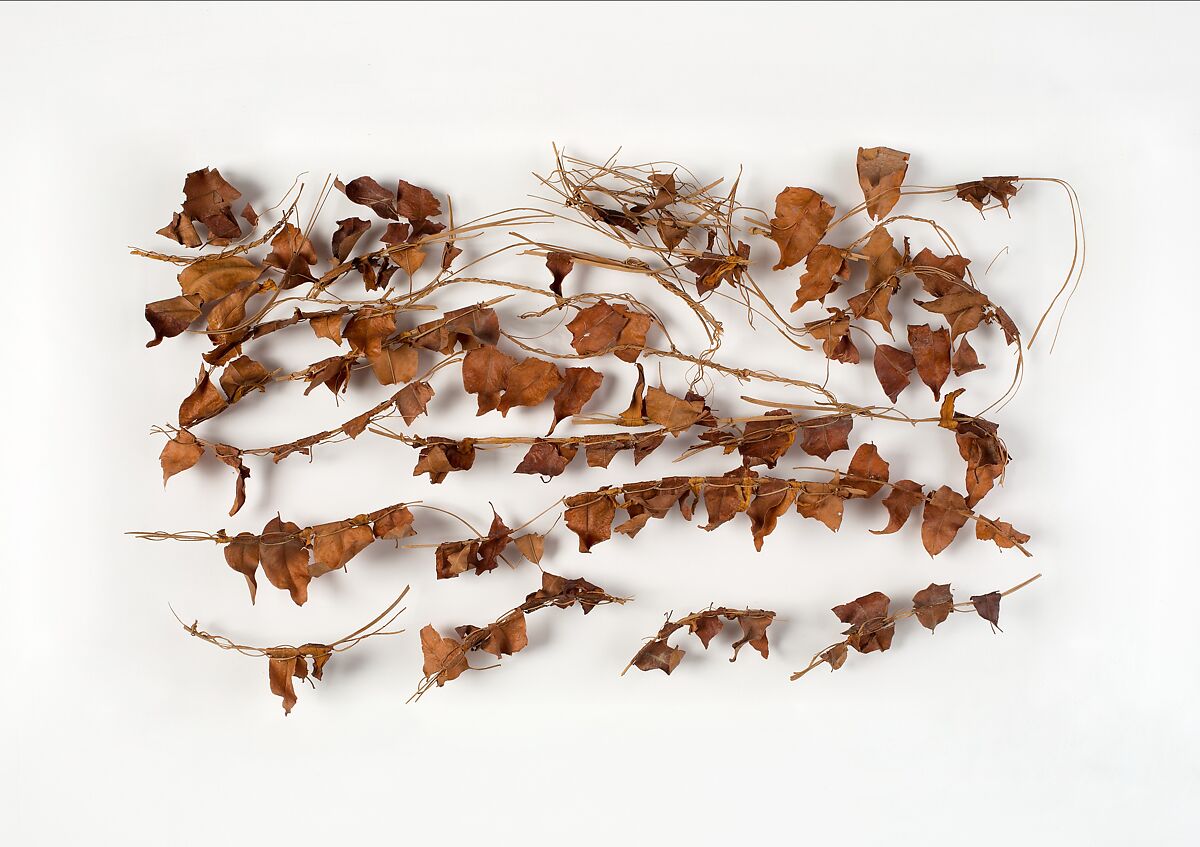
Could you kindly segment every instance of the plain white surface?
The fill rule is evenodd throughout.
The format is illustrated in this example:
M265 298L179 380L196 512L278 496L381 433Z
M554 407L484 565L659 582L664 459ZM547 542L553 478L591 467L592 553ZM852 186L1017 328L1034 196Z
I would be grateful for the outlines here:
M5 6L2 73L7 319L2 621L6 651L0 829L10 844L423 842L576 843L755 840L1072 844L1195 843L1199 680L1194 644L1195 373L1190 367L1191 219L1197 146L1195 5L639 5ZM170 272L126 254L127 244L170 246L152 233L171 214L185 171L212 164L265 206L301 172L400 177L450 193L464 216L525 203L555 143L596 158L624 144L630 159L673 158L712 178L746 167L742 195L765 206L782 185L811 185L845 208L856 201L854 148L882 143L912 152L911 182L948 183L993 173L1064 176L1079 189L1088 223L1089 267L1054 354L1036 346L1022 393L998 418L1016 461L986 508L1034 534L1032 561L965 539L930 561L913 530L874 538L882 510L855 507L838 535L792 515L754 556L744 518L710 535L675 518L579 557L560 528L546 564L638 598L627 606L533 616L528 651L404 706L419 676L418 628L491 620L534 587L532 568L434 585L430 552L373 549L318 583L303 610L267 585L254 608L214 547L134 542L125 529L256 529L275 509L304 525L419 496L485 522L490 498L505 517L523 521L563 492L670 472L669 450L635 470L621 457L607 471L575 470L552 486L507 474L518 454L489 454L475 471L433 488L411 478L412 450L371 439L270 468L256 461L246 510L228 519L229 472L209 466L161 485L151 424L168 421L187 387L201 339L178 339L148 351L141 304L170 294ZM946 219L980 268L1007 245L985 283L1028 332L1065 270L1070 229L1063 195L1047 185L1022 192L1011 220L933 201L900 207ZM1002 636L964 615L931 637L913 626L887 655L853 656L843 671L786 680L838 631L828 607L877 588L901 601L932 580L951 580L961 596L1017 583L1037 568L1046 578L1005 603ZM332 637L354 628L411 581L405 634L338 657L285 721L261 664L185 638L166 608L248 642ZM727 637L705 654L694 643L676 675L616 673L665 612L712 603L776 608L771 659L726 663ZM291 438L353 416L377 395L353 389L343 405L286 391L211 423L208 433L245 445ZM952 442L888 427L855 429L855 441L873 437L899 474L962 485ZM821 362L748 334L733 309L723 360L803 374ZM448 389L439 431L541 431L547 410L477 422ZM738 394L796 400L784 390L719 382L713 402L725 414L743 410ZM758 240L755 268L786 308L795 276L765 271L774 249ZM282 363L324 348L298 342L265 348ZM691 460L690 472L723 472L732 464L714 455ZM508 273L541 282L541 263L525 258ZM618 377L603 408L621 409L629 379ZM930 407L920 385L905 395L918 409ZM875 401L868 379L847 394Z

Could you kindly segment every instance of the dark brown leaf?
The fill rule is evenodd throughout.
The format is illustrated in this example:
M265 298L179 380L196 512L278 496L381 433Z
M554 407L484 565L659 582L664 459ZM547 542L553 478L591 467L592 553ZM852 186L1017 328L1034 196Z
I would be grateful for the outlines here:
M834 207L825 202L821 194L806 188L788 187L777 196L774 216L770 222L770 237L780 248L780 259L773 269L782 270L801 262L821 240L833 217Z
M931 632L935 630L937 625L945 621L953 610L954 603L949 584L940 585L931 583L928 587L917 592L913 598L913 607L918 621Z
M857 165L858 177L866 202L868 214L877 221L887 215L896 204L900 197L900 191L908 166L909 154L886 147L864 148L858 150Z
M922 380L932 391L936 400L940 400L940 391L950 372L950 335L946 329L940 328L936 331L927 325L909 325L908 330L908 338L918 374Z
M921 531L923 544L929 555L934 556L946 549L969 518L965 499L947 486L942 486L931 495L925 505Z

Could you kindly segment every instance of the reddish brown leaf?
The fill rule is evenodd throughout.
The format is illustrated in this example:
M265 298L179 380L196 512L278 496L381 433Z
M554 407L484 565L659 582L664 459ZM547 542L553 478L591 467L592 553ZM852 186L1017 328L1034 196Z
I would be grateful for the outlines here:
M895 403L899 395L908 386L911 372L916 366L915 358L907 351L885 344L881 344L876 347L874 359L874 367L879 383L891 401Z
M778 518L788 511L796 497L796 490L784 480L766 478L758 483L754 497L747 510L756 551L761 551L765 537L773 532L777 524Z
M297 656L293 654L285 657L269 657L269 680L271 692L282 698L282 706L286 714L290 714L297 701L292 681L297 669Z
M167 441L160 455L160 462L163 472L163 481L164 487L169 478L174 475L190 468L197 463L204 453L204 448L191 433L184 429Z
M849 447L847 438L853 426L853 418L849 415L831 415L804 421L801 425L801 449L807 453L825 460L833 453Z
M554 400L554 421L547 434L548 437L561 421L569 417L579 414L603 381L603 374L589 367L568 367L565 372L563 383Z
M573 269L574 261L571 253L552 251L547 254L546 265L553 278L550 288L556 296L562 297L562 283L565 278Z
M379 352L368 357L375 378L382 385L390 385L407 383L415 377L419 366L419 351L415 347L406 344L381 349Z
M979 361L976 353L965 334L959 342L952 358L952 368L955 375L960 376L987 367Z
M470 668L460 642L454 639L442 637L432 625L427 625L420 631L420 636L424 661L423 672L427 678L436 678L437 686L441 685L456 678Z
M202 241L194 226L191 218L187 214L174 213L169 224L155 232L186 247L193 248L201 246Z
M477 416L498 408L502 391L505 387L508 373L516 364L515 360L492 346L484 346L470 350L462 363L462 376L464 388L468 393L477 395L478 407Z
M861 653L887 650L891 645L895 630L894 624L887 620L890 598L881 592L874 592L833 608L835 614L842 622L852 625L846 632L848 645Z
M733 655L730 660L732 662L736 660L738 653L742 646L748 644L759 652L764 659L768 658L769 652L768 636L766 631L774 619L776 613L768 611L762 611L749 614L740 615L735 618L742 630L742 636L733 645Z
M379 539L393 539L398 540L417 534L413 527L414 517L411 511L405 506L400 506L386 512L374 520L372 530L375 537Z
M612 522L615 516L615 501L612 495L605 492L595 493L590 492L566 498L565 503L567 507L564 514L567 527L579 537L579 552L588 553L593 546L611 537Z
M980 617L984 618L994 629L999 629L998 622L1001 600L1003 595L999 592L994 591L984 595L974 596L969 598Z
M935 556L949 546L968 518L966 500L947 486L943 486L933 492L925 505L921 530L923 546L931 556Z
M165 338L172 338L184 333L201 314L200 305L202 301L198 294L179 296L149 303L145 307L145 318L153 330L155 337L145 345L151 347L158 345Z
M875 496L889 479L890 468L889 463L880 456L873 442L858 446L848 467L847 481L850 486L864 491L864 496L868 498Z
M337 221L338 228L334 233L331 240L331 248L333 256L339 262L345 262L349 257L359 239L370 229L370 222L356 217L352 217Z
M450 472L468 470L472 467L476 453L473 443L469 438L457 442L447 439L432 443L422 449L413 472L414 477L423 473L429 473L431 483L441 483Z
M397 220L396 199L394 195L369 176L362 176L341 187L352 202L370 207L379 217L390 220Z
M1017 530L1009 522L988 520L978 520L976 524L976 536L978 540L987 541L994 541L1001 549L1009 549L1026 543L1030 540L1030 536Z
M900 197L900 191L908 166L909 154L886 147L864 148L858 150L857 165L858 177L866 202L868 214L877 221L887 215L896 204Z
M307 587L310 580L308 552L299 536L301 528L291 521L285 522L277 516L268 522L260 536L259 558L267 578L275 587L289 591L292 599L297 605L303 605L307 599Z
M354 524L349 519L336 522L317 525L312 528L312 545L313 561L309 569L311 577L316 577L333 570L343 568L351 559L374 541L375 537L370 527L364 524Z
M256 577L259 561L259 542L258 537L251 533L243 532L234 537L231 541L224 546L224 556L229 566L234 570L243 575L246 581L252 604L256 601L257 586Z
M205 168L186 175L184 187L185 200L182 212L192 220L202 222L213 236L222 239L235 239L241 236L241 228L233 213L231 203L241 197L241 193L223 178L218 170Z
M504 382L505 389L496 406L504 417L511 408L518 406L537 406L562 385L562 376L556 366L550 362L530 357L509 369Z
M179 426L185 429L216 415L225 409L228 405L211 381L209 373L201 366L196 387L181 403L178 413Z
M937 625L945 621L953 610L954 603L949 584L941 585L931 583L928 587L917 592L913 598L913 607L918 621L931 632L935 630Z
M818 301L823 303L826 296L839 287L840 282L849 279L851 272L847 251L831 245L819 244L807 255L805 272L800 278L800 285L796 292L796 301L791 307L791 311L796 311L809 302Z
M577 447L565 444L557 444L540 440L533 443L520 463L514 471L516 473L554 477L560 475L577 453Z
M834 533L839 530L844 511L844 497L835 484L809 483L804 491L797 494L796 501L797 512L806 518L818 520Z
M230 293L242 285L256 280L263 271L259 266L242 256L201 258L184 268L177 277L184 296L198 295L203 303L213 302Z
M925 500L921 485L911 480L900 480L892 485L889 493L881 502L888 511L889 521L886 527L881 530L870 530L874 534L889 534L897 531L904 526L914 509Z
M932 391L936 400L940 400L940 391L950 372L950 335L946 329L934 330L927 325L909 325L908 330L908 338L918 374L922 380Z
M401 216L413 221L437 217L441 214L440 203L428 189L413 185L403 180L399 180L396 193L398 200L397 210Z
M435 391L429 383L422 381L409 383L394 395L392 399L397 409L407 425L411 426L414 420L421 415L426 413L429 401L435 396Z
M780 259L773 269L782 270L801 262L821 240L833 217L834 207L825 202L822 195L807 188L787 187L776 197L775 215L770 222L770 237L780 248Z
M643 671L660 670L669 675L678 665L685 654L683 650L675 647L669 646L666 639L657 639L649 642L640 649L631 662L633 666Z
M270 381L271 376L261 364L247 356L241 356L227 364L220 378L220 384L227 397L230 404L237 402L248 393L254 390L265 391L265 384Z

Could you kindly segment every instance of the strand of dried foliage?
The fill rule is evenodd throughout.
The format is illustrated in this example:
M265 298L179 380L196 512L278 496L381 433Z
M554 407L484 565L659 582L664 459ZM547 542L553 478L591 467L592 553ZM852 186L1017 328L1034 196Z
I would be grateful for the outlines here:
M880 497L888 523L875 534L896 533L919 507L922 544L931 557L944 551L970 522L978 539L1027 554L1028 535L979 511L980 503L1005 477L1011 457L993 418L1016 393L1025 369L1023 336L1006 309L982 286L950 233L933 219L892 212L905 196L942 196L1006 214L1024 185L1050 182L1064 189L1071 207L1073 252L1065 280L1030 336L1030 345L1082 275L1087 250L1076 194L1063 180L1002 176L931 187L908 184L909 154L878 146L859 149L856 164L863 200L840 215L821 193L802 187L784 187L770 213L740 201L740 180L702 180L678 163L591 163L556 152L552 172L537 177L551 208L516 208L457 223L449 199L401 179L393 189L368 176L325 181L306 220L300 214L301 184L265 213L257 212L218 170L205 168L186 175L182 207L158 233L191 252L179 255L135 247L134 254L176 268L179 293L145 305L153 346L191 332L209 338L195 381L184 393L175 421L153 429L167 439L160 456L164 482L211 456L234 471L233 516L247 502L248 457L279 461L372 434L416 451L413 473L436 483L473 467L478 451L521 448L513 472L552 479L564 474L581 450L587 468L607 468L618 453L629 453L634 465L669 443L684 461L718 450L739 464L721 475L689 475L615 485L560 497L561 516L584 554L616 533L634 539L648 521L678 511L688 521L703 502L709 532L745 512L757 551L791 507L837 532L847 503ZM143 539L215 541L255 598L258 572L303 605L312 579L340 569L375 540L401 541L415 534L412 506L453 514L472 536L405 548L433 546L437 578L494 571L509 547L540 568L546 534L510 528L495 511L486 534L442 507L409 502L305 528L276 516L259 532L141 532ZM338 400L362 380L395 387L395 393L334 427L265 447L236 446L196 434L205 422L282 384L303 383L306 396L322 385ZM816 480L767 475L794 447L823 461L850 448L855 421L876 420L946 429L966 467L962 489L890 479L889 465L871 442L858 444L844 470L800 466ZM501 658L525 647L525 615L541 608L626 602L581 579L568 580L543 572L542 588L487 627L459 627L452 639L427 626L421 633L426 675L413 698L470 670L466 654L480 650ZM830 366L869 364L880 393L865 404L843 402L828 386L767 368L734 367L718 358L729 330L708 305L715 298L737 303L751 329L767 328L800 351L820 351ZM947 586L932 585L915 596L913 609L889 615L887 597L877 592L834 610L852 629L811 663L841 667L849 650L887 650L895 622L912 615L929 628L969 604L953 604ZM476 400L478 416L548 405L544 435L459 437L399 431L437 413L437 397L459 390ZM766 632L775 612L714 607L666 623L629 665L672 672L684 653L666 640L685 626L706 646L728 620L740 624L744 643L768 655ZM329 656L362 640L365 629L330 645L246 649L191 627L187 631L219 646L270 658L272 688L291 710L293 676L318 678ZM990 326L999 332L1013 359L1009 389L971 415L960 410L967 376L985 367L969 338ZM304 327L335 353L295 368L269 368L253 356L263 339ZM740 398L752 408L719 417L711 406L714 380L731 379L797 392L796 403ZM655 287L704 333L703 350L677 347L671 318L631 292ZM594 409L605 365L636 369L636 387L623 411ZM787 310L755 280L754 262L764 249L797 288ZM343 217L325 244L314 241L321 212L335 191L374 217ZM509 252L532 257L535 283L495 278L484 272L491 258ZM604 253L530 235L534 228L576 226L612 245ZM917 376L934 400L929 413L913 417L894 406ZM649 386L643 362L675 361L688 368L679 384ZM906 288L928 319L895 327L891 306ZM484 294L474 305L442 311L432 298L458 285ZM577 268L631 285L604 292L577 290ZM995 625L1000 595L973 596L970 606ZM559 320L559 342L524 327L548 316ZM605 428L593 434L561 434L563 422ZM535 309L501 315L514 298L536 300ZM918 250L898 228L930 237ZM858 236L844 234L851 222L868 224ZM497 233L509 240L474 250Z

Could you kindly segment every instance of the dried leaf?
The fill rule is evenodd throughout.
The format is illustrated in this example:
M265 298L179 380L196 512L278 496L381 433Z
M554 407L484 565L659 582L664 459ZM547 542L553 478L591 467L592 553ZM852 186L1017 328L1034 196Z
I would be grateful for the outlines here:
M946 329L934 330L927 325L909 325L908 336L918 374L922 380L932 391L936 400L940 400L940 391L950 372L950 336Z
M847 251L831 245L819 244L811 250L806 260L806 272L800 276L800 285L796 292L796 301L791 307L791 311L796 311L809 302L819 301L823 303L826 296L839 287L841 281L850 279L851 269Z
M885 344L881 344L876 347L874 359L874 369L880 385L893 403L909 384L910 374L916 366L916 361L912 354L907 351Z
M361 176L342 187L348 199L357 204L368 206L381 218L389 220L397 220L396 199L394 195L369 176Z
M553 278L550 289L557 297L562 297L562 283L565 278L572 270L574 266L574 260L570 253L552 251L547 254L546 265Z
M396 193L398 200L397 210L402 217L415 221L437 217L441 214L440 203L428 189L413 185L403 180L399 180Z
M870 530L874 534L889 534L897 531L904 526L914 509L926 500L921 485L911 480L900 480L892 485L889 494L883 499L882 503L888 512L889 520L887 526L881 530Z
M427 625L420 631L420 636L424 660L423 673L428 678L436 677L438 687L454 679L470 668L460 642L449 638L443 638L432 625Z
M428 382L420 381L408 384L393 396L393 402L407 425L411 426L414 420L421 415L426 413L429 401L435 396L435 391Z
M928 587L917 592L913 598L913 608L918 621L931 632L935 630L937 625L945 621L953 610L954 603L949 584L941 585L931 583Z
M190 217L186 214L174 213L169 224L155 232L168 238L185 247L192 248L201 246L202 240L196 230Z
M889 481L890 464L880 456L873 442L858 446L848 467L847 477L852 487L864 490L864 497L871 498Z
M999 629L998 620L1002 596L1000 592L994 591L984 595L974 596L969 598L980 617L984 618L995 630Z
M177 277L184 296L198 295L202 303L213 302L230 293L242 285L256 280L263 271L260 267L241 255L224 257L202 258L185 267Z
M513 542L523 557L531 563L536 565L540 563L544 552L545 536L535 533L528 533L514 538Z
M496 406L504 417L510 409L517 406L537 406L562 385L563 378L556 366L550 362L532 357L529 357L509 369L504 382L505 389Z
M603 374L589 367L570 367L566 369L562 386L554 398L554 421L547 434L548 437L561 421L578 414L603 382Z
M594 545L611 538L612 523L615 516L615 500L612 495L605 492L594 493L590 492L566 498L564 503L567 507L564 514L567 527L579 537L579 552L587 554Z
M235 239L241 236L241 228L233 213L231 203L241 197L241 193L223 178L218 170L205 168L187 174L184 185L185 201L182 206L184 214L192 220L202 222L213 236L222 239Z
M848 436L853 426L853 418L849 415L834 415L816 418L803 422L801 429L801 449L807 453L825 460L833 453L848 448Z
M312 545L313 561L309 568L311 577L318 577L330 571L342 568L356 555L375 541L375 536L370 527L363 523L354 523L348 519L336 522L312 526Z
M224 556L228 565L234 570L243 575L246 581L252 604L255 604L257 588L256 575L259 563L259 538L252 533L244 532L234 537L224 548Z
M848 603L832 608L835 614L842 622L852 625L846 632L848 645L861 653L887 650L890 646L895 633L894 624L888 620L889 597L881 592L873 592Z
M308 552L299 536L301 529L296 523L282 521L278 515L268 522L260 536L259 558L264 572L271 584L278 588L289 591L292 599L297 605L303 605L307 599L307 587L310 580Z
M414 516L407 506L399 506L385 512L373 521L372 530L375 537L379 539L391 539L398 540L412 536L417 533L413 528Z
M942 486L931 495L925 505L921 530L923 546L931 556L935 556L949 546L959 531L969 518L965 499L947 486Z
M866 202L868 214L877 221L887 215L896 204L900 197L900 191L908 166L909 154L886 147L864 148L858 150L857 165L858 177Z
M665 639L657 639L649 642L640 649L631 662L633 666L643 671L660 670L669 675L678 665L685 654L684 650L668 645Z
M170 477L188 469L195 465L203 455L205 449L190 432L182 428L176 435L167 441L160 455L160 462L163 472L163 481L164 487Z
M567 466L577 453L577 448L567 444L559 444L538 440L533 443L520 463L514 471L516 473L554 477L563 473Z
M477 416L498 408L502 391L504 390L509 372L516 364L515 360L492 346L482 346L474 349L467 353L462 365L462 375L464 390L469 393L477 395L478 408Z
M165 338L173 338L185 332L194 321L200 316L202 299L198 294L179 296L149 303L145 307L145 318L153 330L155 337L145 345L153 348Z
M833 217L834 207L825 202L822 196L808 188L787 187L776 198L775 215L770 222L770 237L780 248L780 260L772 269L782 270L797 264L805 258L821 240Z
M338 228L331 237L331 248L334 258L339 262L345 262L349 257L359 239L370 229L370 222L356 217L352 217L337 221Z
M211 381L209 373L201 366L196 387L181 403L178 413L179 426L185 429L216 415L225 409L228 405Z

